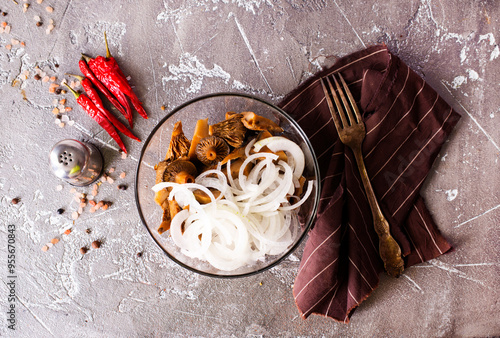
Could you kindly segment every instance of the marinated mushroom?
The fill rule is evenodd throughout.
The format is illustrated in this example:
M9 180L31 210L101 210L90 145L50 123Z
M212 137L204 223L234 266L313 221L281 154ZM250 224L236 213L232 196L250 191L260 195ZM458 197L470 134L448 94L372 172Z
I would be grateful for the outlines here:
M168 202L169 206L170 218L173 219L177 213L181 211L182 210L178 203L174 200L169 200Z
M205 138L200 141L197 146L196 151L196 155L198 159L202 163L207 166L211 166L216 164L223 159L228 155L230 150L228 144L221 138L213 135Z
M208 194L201 190L198 189L193 191L193 194L198 202L202 204L206 204L211 202L211 200ZM218 198L220 194L220 191L212 188L209 188L209 189L213 194L215 198Z
M280 133L284 130L277 124L271 120L264 117L258 115L253 112L241 112L242 117L241 121L245 127L251 130L260 131L266 130L272 133Z
M246 157L245 152L245 147L241 147L235 149L231 152L223 159L221 160L220 164L223 165L227 163L230 159L232 161L241 158Z
M245 159L243 158L239 158L230 162L230 172L233 179L236 179L239 175L239 171ZM254 166L250 163L249 162L243 170L243 175L247 176L250 174L252 167ZM227 168L227 164L226 166L222 168L223 173L228 177Z
M191 143L188 155L189 159L189 160L194 161L196 158L196 148L200 140L204 138L209 136L209 131L208 118L206 119L201 119L197 121Z
M241 147L243 144L245 139L247 128L243 125L242 120L243 114L235 114L229 116L229 118L225 120L210 126L209 131L210 135L216 136L221 138L225 140L229 145L235 148Z
M180 159L172 162L167 166L163 172L163 182L173 182L181 184L188 183L193 183L197 174L197 170L195 165L191 162L186 160L180 160Z
M167 208L163 208L162 221L160 225L157 230L160 235L166 231L170 229L170 226L172 218L171 219L169 207L165 207Z
M183 133L181 120L174 125L174 129L171 136L171 140L169 146L165 159L166 161L170 162L176 160L180 158L187 158L189 152L190 146L190 142Z

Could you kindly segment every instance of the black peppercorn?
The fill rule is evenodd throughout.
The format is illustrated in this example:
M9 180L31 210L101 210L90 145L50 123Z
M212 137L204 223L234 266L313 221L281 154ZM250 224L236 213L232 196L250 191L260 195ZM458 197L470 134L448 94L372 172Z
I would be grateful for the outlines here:
M58 214L62 214L66 211L62 208L59 208L57 211Z

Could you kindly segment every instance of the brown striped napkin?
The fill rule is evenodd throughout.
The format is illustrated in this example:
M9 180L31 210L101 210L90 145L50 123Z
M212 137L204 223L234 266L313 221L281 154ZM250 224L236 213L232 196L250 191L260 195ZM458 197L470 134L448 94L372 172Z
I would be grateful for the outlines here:
M280 106L298 122L308 136L314 148L320 167L322 191L317 219L307 241L294 287L294 298L303 318L313 314L320 314L347 323L354 310L378 286L380 273L384 271L383 264L378 253L378 238L373 227L371 212L352 152L340 142L318 78L340 72L348 84L363 113L367 134L363 146L365 162L374 190L383 212L391 226L391 233L401 246L406 267L434 258L450 250L451 246L440 233L419 193L421 187L442 145L460 117L429 85L383 45L371 47L338 60L335 65L310 79L284 99Z

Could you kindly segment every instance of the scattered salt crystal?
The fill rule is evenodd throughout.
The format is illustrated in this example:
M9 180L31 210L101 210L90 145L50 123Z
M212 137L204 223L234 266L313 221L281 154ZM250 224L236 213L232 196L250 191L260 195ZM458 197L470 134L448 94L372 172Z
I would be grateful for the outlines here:
M48 5L45 9L48 13L52 13L54 11L53 7L49 6Z
M58 103L58 99L54 99L52 102L52 105L56 106Z
M123 179L124 178L126 177L126 173L124 172L122 172L119 177Z
M48 248L52 248L53 247L53 243L49 243L51 242L47 243L46 245Z
M93 207L92 206L89 210L90 213L95 213L96 209Z
M113 168L110 168L108 172L111 173L113 173L115 170L115 168L111 167Z
M59 125L60 128L63 128L65 125L66 124L61 122Z
M74 125L74 121L73 120L69 120L71 121L68 121L68 125L73 126Z
M91 193L92 196L96 196L97 195L97 191L93 190Z
M9 26L7 26L4 28L4 32L7 34L9 34L11 30L11 26L7 25Z
M108 183L113 184L114 182L114 180L110 177L108 177L107 180Z
M11 50L12 49L12 45L9 44L5 46L6 49Z
M73 188L70 190L70 194L71 192L72 194L76 192L76 190L77 189Z
M121 157L122 159L126 159L127 158L127 154L124 152L122 152Z
M50 79L49 76L45 75L42 79L42 82L47 83L45 82L49 82Z
M72 107L66 107L64 108L65 112L69 112L72 111Z
M55 124L59 125L62 121L60 120L62 119L56 118L55 120Z
M42 4L43 2L43 0L37 0L35 1L39 4Z
M11 44L14 45L15 45L19 44L20 41L16 39L12 38L11 40Z
M59 102L59 104L64 105L66 103L66 99L61 99Z
M58 108L61 112L65 112L65 106L61 104L60 105L59 103Z
M55 107L54 109L53 107L52 113L56 115L59 114L60 111L59 108Z
M78 211L77 213L76 211L72 213L72 217L75 221L79 216Z
M80 200L79 196L76 196L75 194L74 199L76 202L79 202Z
M56 187L56 191L61 191L63 188L63 186L61 185L57 185Z
M44 245L41 250L45 252L48 251L49 247L46 245Z
M79 207L78 211L78 215L79 213L81 215L83 212L83 208L81 207Z
M62 115L61 117L61 121L64 122L69 122L69 117L66 115Z
M41 21L41 17L37 15L36 14L33 18L34 21Z
M4 33L5 28L1 26L0 27L0 34Z
M56 244L60 241L59 240L58 238L53 238L51 241L51 243L55 245Z

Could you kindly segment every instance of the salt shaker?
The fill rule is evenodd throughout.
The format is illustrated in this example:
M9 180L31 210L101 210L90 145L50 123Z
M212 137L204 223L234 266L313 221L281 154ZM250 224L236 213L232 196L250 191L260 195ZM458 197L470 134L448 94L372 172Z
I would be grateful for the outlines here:
M72 139L65 139L55 144L50 153L49 160L51 168L55 175L73 186L86 186L96 181L101 175L103 171L103 158L101 153L97 147L91 144Z

